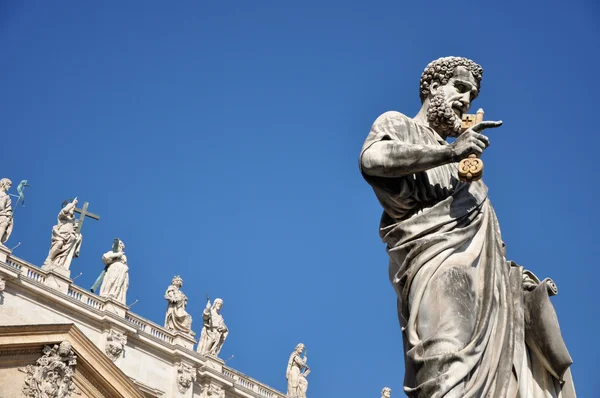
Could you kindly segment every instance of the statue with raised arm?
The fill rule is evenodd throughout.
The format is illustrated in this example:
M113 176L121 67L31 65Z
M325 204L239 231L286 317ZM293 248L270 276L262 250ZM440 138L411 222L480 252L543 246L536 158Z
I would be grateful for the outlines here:
M404 390L409 397L559 397L565 398L576 397L569 368L572 362L562 339L554 311L548 297L556 292L552 281L541 282L514 263L507 261L498 222L483 180L475 178L462 182L458 175L458 163L465 158L479 158L491 143L482 131L500 126L503 122L477 120L476 124L464 129L462 119L479 93L483 70L480 65L466 58L446 57L431 62L425 69L420 80L421 110L412 118L395 111L386 112L376 119L360 153L360 169L364 178L371 186L383 210L379 231L389 256L389 276L397 294L398 314L403 335L405 368ZM457 138L451 144L445 140L450 137Z
M48 270L58 267L69 269L72 259L78 257L83 236L76 231L76 220L74 214L77 203L77 197L73 201L65 205L60 211L57 217L58 221L56 225L52 229L51 246L47 257L41 268Z
M212 306L208 298L206 307L203 312L203 326L197 350L200 354L205 355L218 356L227 337L229 332L228 329L220 312L223 305L223 299L217 298Z
M286 377L288 386L287 391L287 397L294 398L306 398L306 392L308 387L308 383L306 377L311 372L307 364L307 356L306 353L303 359L301 355L305 350L305 345L301 343L296 346L289 358L286 370Z
M126 295L129 284L128 265L126 256L124 252L125 246L121 240L118 240L118 247L116 251L114 250L107 252L101 257L105 265L105 274L102 281L99 294L102 297L107 297L112 298L126 305Z
M12 184L11 180L7 178L2 178L0 181L0 245L3 245L7 241L11 234L13 229L13 210L11 204L11 200L9 194L7 193L10 188Z
M168 306L165 319L165 328L172 331L176 331L186 333L191 333L191 329L192 317L186 312L187 298L185 294L180 289L184 283L180 276L176 276L172 279L172 283L168 288L165 294L165 298L168 302Z

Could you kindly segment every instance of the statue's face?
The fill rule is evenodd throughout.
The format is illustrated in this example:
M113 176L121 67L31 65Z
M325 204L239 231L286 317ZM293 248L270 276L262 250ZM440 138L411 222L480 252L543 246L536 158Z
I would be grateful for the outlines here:
M70 353L72 348L71 344L67 341L63 341L59 346L58 353L60 356L68 356Z
M382 391L382 396L385 398L390 398L391 396L391 389L387 388Z
M297 349L297 351L299 354L303 352L305 348L305 346L304 345L300 345Z
M462 66L458 66L455 70L453 77L443 86L435 83L431 86L430 103L427 112L429 121L438 132L448 136L457 136L460 132L462 117L470 108L471 102L478 94L477 82L473 76L467 69Z
M216 301L215 304L215 309L218 311L220 311L223 305L222 301Z
M1 184L0 189L1 189L5 192L6 192L10 189L11 185L11 182L7 181L6 181Z

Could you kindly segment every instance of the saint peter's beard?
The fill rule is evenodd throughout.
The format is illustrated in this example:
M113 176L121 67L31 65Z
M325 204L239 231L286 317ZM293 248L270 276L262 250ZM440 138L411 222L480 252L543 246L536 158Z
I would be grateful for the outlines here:
M452 107L447 104L447 100L444 94L440 93L433 96L427 110L427 118L433 128L440 133L450 137L455 137L459 135L462 123L462 119L455 112ZM454 101L452 104L454 108L464 109L463 104L459 101Z

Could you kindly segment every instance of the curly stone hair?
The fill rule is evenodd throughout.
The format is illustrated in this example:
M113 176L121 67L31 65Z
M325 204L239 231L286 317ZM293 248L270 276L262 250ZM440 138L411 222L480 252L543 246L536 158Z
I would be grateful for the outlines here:
M429 63L421 76L420 83L420 97L422 104L429 94L430 87L433 82L437 82L444 86L453 75L457 66L462 66L472 73L479 86L480 86L483 72L482 67L471 60L463 57L443 57Z

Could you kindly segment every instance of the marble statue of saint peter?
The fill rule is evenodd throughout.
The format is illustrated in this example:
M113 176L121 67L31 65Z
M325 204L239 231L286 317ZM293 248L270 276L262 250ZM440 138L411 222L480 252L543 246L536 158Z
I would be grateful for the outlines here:
M399 319L403 336L405 367L405 391L408 396L422 398L503 397L576 397L569 368L571 360L564 344L549 296L556 294L556 287L549 278L540 282L532 273L507 260L498 222L483 181L461 182L457 175L457 162L471 154L481 155L491 143L482 131L500 126L502 122L484 121L461 133L461 119L479 93L483 69L473 61L458 57L445 57L432 62L425 68L420 81L421 110L413 118L394 111L386 112L376 119L360 153L360 171L372 188L383 210L379 231L389 256L389 276L397 294ZM445 140L449 137L457 137L451 144Z

